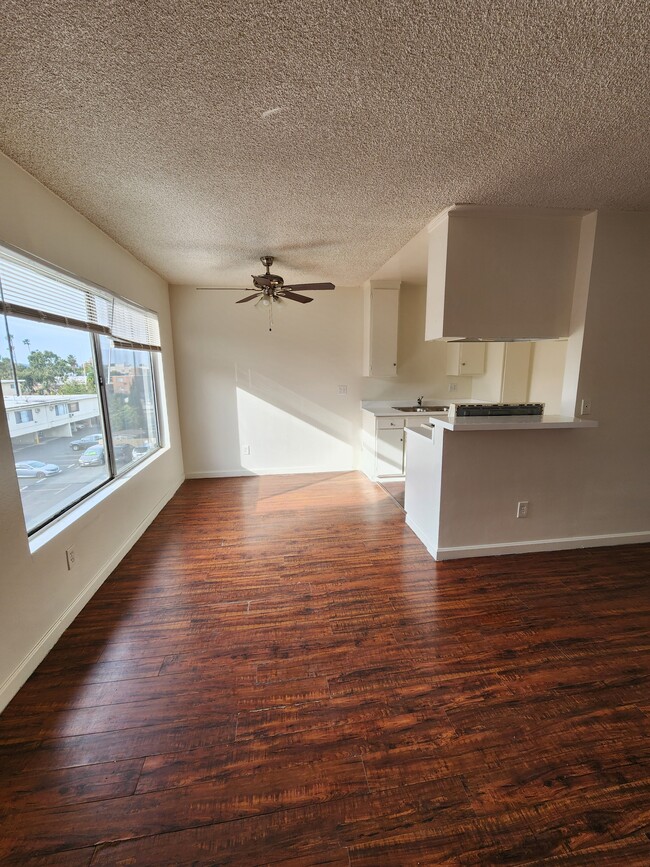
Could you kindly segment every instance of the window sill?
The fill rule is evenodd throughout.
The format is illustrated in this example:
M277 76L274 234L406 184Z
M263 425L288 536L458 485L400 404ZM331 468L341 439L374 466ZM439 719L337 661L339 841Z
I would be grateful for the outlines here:
M141 472L152 465L170 450L170 446L162 446L150 456L119 477L108 481L100 488L44 527L33 534L29 539L29 545L30 553L33 554L52 541L63 532L84 517L100 504L109 498L118 490Z

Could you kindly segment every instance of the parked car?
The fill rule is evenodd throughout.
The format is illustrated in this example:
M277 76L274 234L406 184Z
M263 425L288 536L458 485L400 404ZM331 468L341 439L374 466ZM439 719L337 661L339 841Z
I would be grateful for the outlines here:
M132 459L137 460L145 456L151 451L156 448L156 443L146 442L142 444L133 447L132 452Z
M93 445L85 450L78 460L80 466L94 466L103 465L105 462L105 451L103 445Z
M57 464L46 463L35 460L16 462L16 473L19 478L43 478L61 473L61 469Z
M87 449L79 458L79 464L82 466L94 466L103 465L106 460L104 445L95 445ZM132 461L132 448L128 445L115 444L113 450L117 465L128 463Z
M76 451L85 450L92 446L100 443L103 439L103 435L99 433L88 435L76 440L72 440L69 444L72 449Z
M120 444L114 443L113 449L115 456L116 464L124 464L133 461L131 444Z

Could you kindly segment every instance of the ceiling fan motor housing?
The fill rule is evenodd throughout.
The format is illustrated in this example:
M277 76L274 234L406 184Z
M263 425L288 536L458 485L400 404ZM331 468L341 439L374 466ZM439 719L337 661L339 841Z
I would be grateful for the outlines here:
M274 256L262 256L260 260L266 269L265 275L251 275L255 286L265 292L265 294L273 294L278 290L282 288L284 281L281 276L269 273L274 260Z
M254 286L261 290L276 291L283 287L284 282L283 278L278 275L268 273L265 275L252 275Z

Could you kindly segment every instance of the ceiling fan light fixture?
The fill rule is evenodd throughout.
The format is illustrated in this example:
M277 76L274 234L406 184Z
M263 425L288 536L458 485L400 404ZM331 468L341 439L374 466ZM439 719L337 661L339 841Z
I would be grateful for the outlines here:
M235 303L240 304L255 300L254 306L267 308L269 320L269 330L272 330L272 308L281 309L287 306L286 301L294 301L304 304L311 303L313 298L302 295L303 291L331 290L335 289L334 284L329 282L292 284L286 285L283 278L279 275L270 273L270 269L274 261L274 257L267 254L259 258L265 268L265 274L259 275L252 275L254 290L252 294L240 299ZM203 291L227 287L198 287Z

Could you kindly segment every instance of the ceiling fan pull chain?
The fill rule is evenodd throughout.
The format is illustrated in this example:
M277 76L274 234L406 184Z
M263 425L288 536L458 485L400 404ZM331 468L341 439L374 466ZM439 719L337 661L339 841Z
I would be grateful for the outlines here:
M272 312L273 308L273 303L271 303L268 308L269 326L269 330L271 333L272 329L273 321L273 316Z

